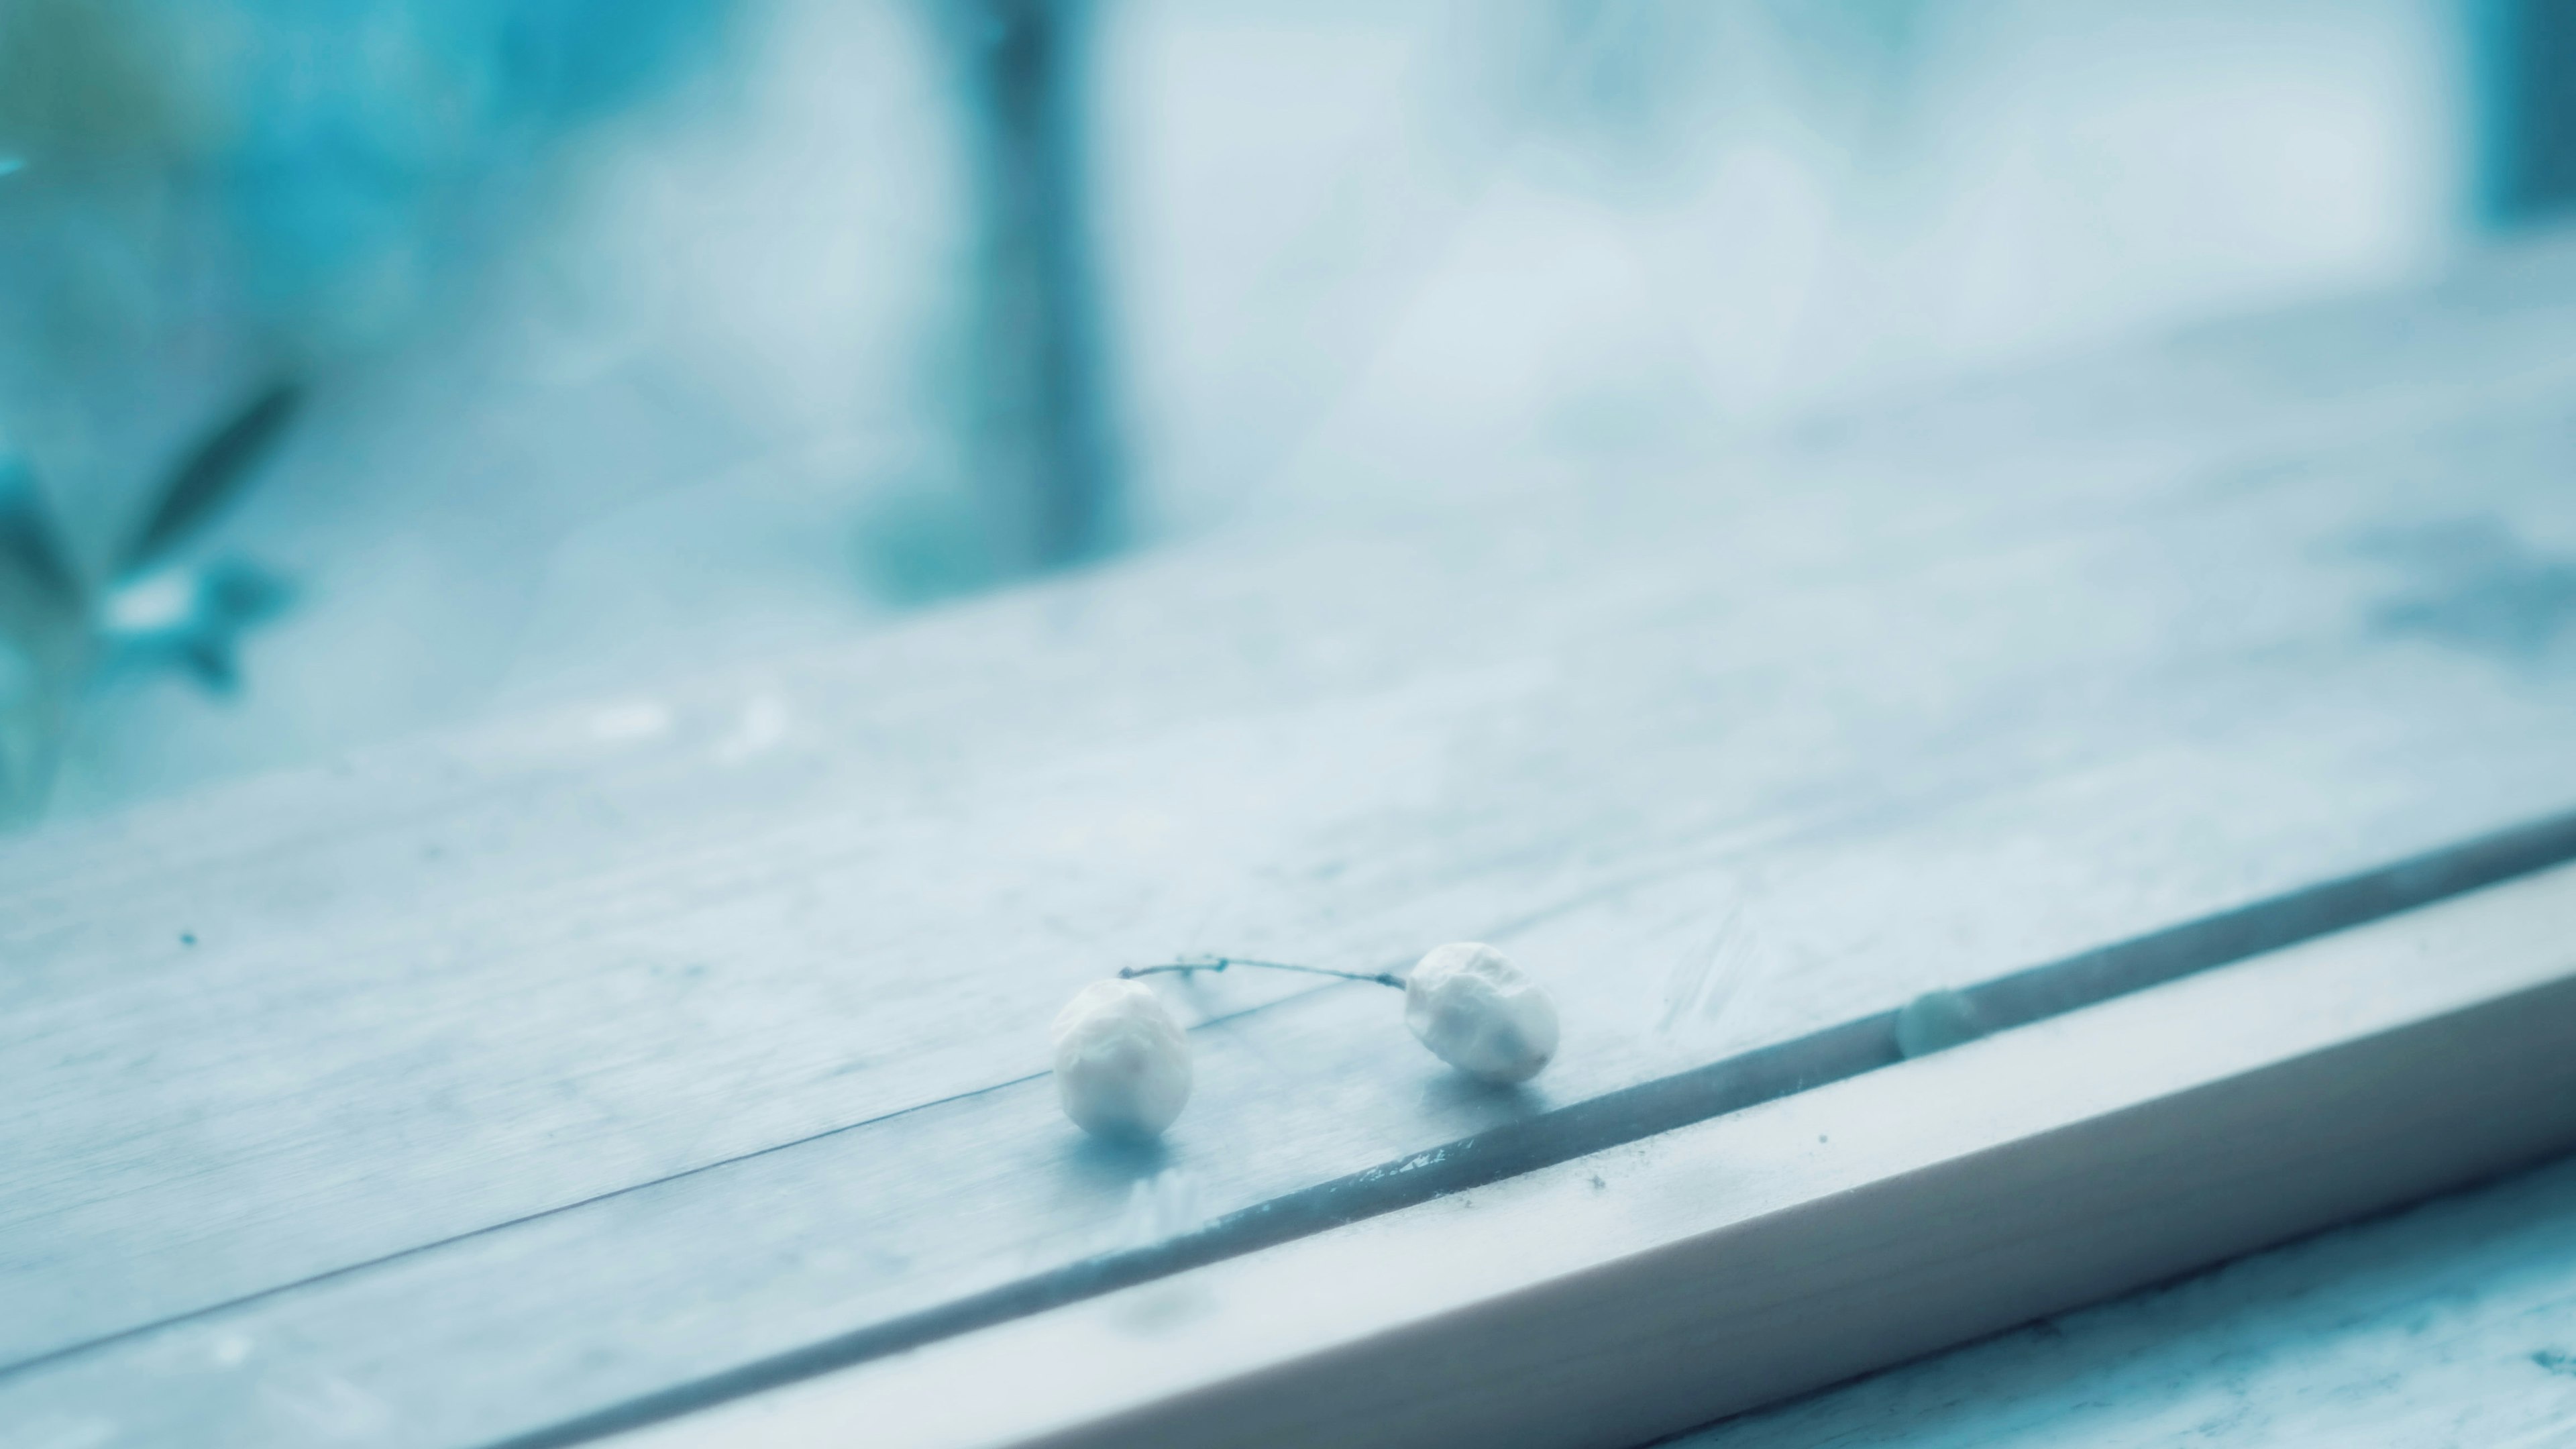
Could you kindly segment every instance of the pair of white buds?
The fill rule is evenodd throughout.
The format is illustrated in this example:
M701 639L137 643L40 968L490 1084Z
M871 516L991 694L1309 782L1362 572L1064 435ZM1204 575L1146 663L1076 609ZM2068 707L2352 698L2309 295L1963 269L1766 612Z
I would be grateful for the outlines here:
M1404 990L1406 1022L1416 1037L1438 1057L1476 1078L1502 1084L1524 1082L1545 1067L1559 1044L1559 1021L1551 997L1498 950L1479 943L1455 943L1434 948L1404 977L1226 958L1121 971L1120 977L1091 983L1066 1005L1053 1022L1054 1072L1063 1110L1076 1124L1099 1137L1134 1140L1157 1136L1177 1118L1190 1094L1194 1074L1188 1038L1158 997L1135 977L1166 972L1221 971L1232 965L1294 971L1367 981Z

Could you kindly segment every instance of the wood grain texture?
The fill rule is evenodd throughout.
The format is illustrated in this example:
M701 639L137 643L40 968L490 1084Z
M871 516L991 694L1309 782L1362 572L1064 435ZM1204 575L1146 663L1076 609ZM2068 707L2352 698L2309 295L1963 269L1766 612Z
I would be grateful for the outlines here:
M2435 1189L2518 1166L2576 1143L2576 943L2576 865L2563 867L1598 1154L732 1403L609 1441L620 1449L1034 1446L1477 1445L1622 1449L1711 1413L1750 1406L1980 1335Z
M0 1364L0 1425L94 1415L140 1442L466 1444L502 1438L1373 1164L1398 1161L1488 1124L2572 805L2576 545L2576 258L2506 254L2420 293L2277 318L1858 413L1773 444L1608 464L1539 459L1486 480L1476 511L1385 506L1281 532L1235 536L946 612L839 650L461 733L0 845ZM1525 1095L1467 1093L1413 1047L1376 989L1227 981L1198 989L1202 1096L1152 1161L1087 1150L1052 1113L1042 1024L1066 994L1118 966L1206 948L1377 966L1459 937L1502 943L1558 991L1569 1024L1564 1060ZM1756 978L1717 1021L1666 1010L1732 919Z
M2055 1319L1670 1441L1674 1449L1868 1449L2008 1449L2081 1443L2110 1449L2192 1443L2251 1449L2342 1443L2401 1449L2546 1449L2576 1441L2576 1160L2561 1163L2224 1266L2181 1282Z

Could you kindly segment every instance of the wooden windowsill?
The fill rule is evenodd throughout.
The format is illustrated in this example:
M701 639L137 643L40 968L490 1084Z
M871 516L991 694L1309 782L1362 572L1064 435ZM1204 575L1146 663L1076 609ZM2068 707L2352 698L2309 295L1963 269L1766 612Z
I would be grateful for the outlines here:
M2576 1144L2576 867L2560 867L1767 1104L690 1415L609 1441L624 1449L918 1445L1631 1445L2519 1165Z
M0 1442L461 1449L562 1444L883 1384L891 1406L932 1363L984 1363L1028 1415L976 1421L1003 1441L1264 1393L1345 1351L1503 1292L1608 1293L1616 1264L1724 1233L1822 1232L1875 1181L1792 1213L1823 1176L1650 1214L1658 1155L1826 1112L1823 1166L1978 1189L1868 1124L1916 1122L1917 1146L2038 1174L2055 1203L2167 1184L2121 1176L2116 1136L2061 1161L2008 1147L2085 1100L2060 1137L2172 1117L2190 1093L2086 1099L2040 1066L2127 1063L2108 1083L2298 1081L2299 1061L2361 1062L2443 1111L2560 1080L2550 1062L2438 1092L2434 1060L2369 1055L2471 1022L2457 1066L2546 1021L2399 983L2255 1010L2235 985L2533 890L2576 835L2574 592L2576 250L2559 241L2480 257L2425 287L2226 324L1868 408L1743 446L1495 466L1470 507L1384 508L1198 540L715 677L495 720L0 843ZM1459 938L1502 945L1559 998L1565 1050L1519 1091L1481 1091L1417 1048L1383 989L1241 979L1164 983L1199 1056L1198 1094L1156 1153L1104 1150L1063 1121L1046 1078L1046 1021L1077 988L1122 967L1210 949L1377 970ZM1273 1337L1208 1335L1131 1359L1079 1394L1001 1348L1177 1310L1179 1285L1249 1283L1287 1261L1361 1276L1295 1275ZM1351 1248L1565 1193L1564 1242L1494 1238L1491 1282L1415 1284ZM2385 1154L2389 1178L2342 1177L2347 1209L2512 1155L2556 1129L2537 1111L2526 1144L2443 1118L2463 1156ZM1939 991L2000 1034L1897 1066L1895 1013ZM1673 1375L1655 1422L1745 1399L1739 1370L1638 1349ZM2233 1057L2146 1029L2193 1000L2255 1013ZM2248 1150L2174 1175L2251 1201L2308 1204ZM2285 1209L2150 1247L2167 1264L2323 1217ZM1953 1323L1831 1321L1892 1353L1994 1318L1970 1303ZM2400 1000L2429 1014L2353 1027L2341 1048L2297 1031ZM1765 1393L1853 1363L1813 1347L1761 1374ZM1995 1315L2119 1279L2107 1270L1995 1297ZM2319 1104L2283 1090L2245 1097L2248 1133ZM1699 993L1726 952L1746 986L1723 1003Z

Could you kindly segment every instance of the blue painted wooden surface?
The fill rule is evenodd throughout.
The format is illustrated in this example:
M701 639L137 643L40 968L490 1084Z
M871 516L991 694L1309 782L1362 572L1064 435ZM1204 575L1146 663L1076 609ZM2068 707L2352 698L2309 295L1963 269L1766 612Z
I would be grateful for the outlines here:
M1876 406L1757 447L1498 474L1470 512L1406 510L1206 544L968 606L842 648L402 746L0 846L0 1441L239 1444L484 1444L912 1312L1685 1065L2576 804L2576 348L2576 258L2548 249L2488 259L2442 287L2213 329L2105 357ZM1383 991L1229 979L1174 993L1198 1026L1200 1095L1158 1157L1098 1152L1054 1114L1042 1026L1066 995L1119 966L1207 948L1377 967L1459 937L1502 943L1557 991L1568 1022L1563 1060L1525 1094L1468 1091L1410 1043ZM1687 998L1718 939L1750 980L1713 1019Z
M2175 1284L2040 1324L1667 1442L1677 1449L1866 1449L2019 1449L2023 1446L2210 1444L2242 1449L2351 1443L2406 1449L2541 1449L2576 1442L2576 1161L2565 1162L2236 1262Z

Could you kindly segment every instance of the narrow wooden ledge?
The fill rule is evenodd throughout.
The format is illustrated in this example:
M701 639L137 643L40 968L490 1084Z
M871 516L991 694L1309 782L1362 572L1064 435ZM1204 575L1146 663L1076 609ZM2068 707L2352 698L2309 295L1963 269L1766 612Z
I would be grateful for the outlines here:
M2576 866L2561 866L1658 1136L671 1419L614 1440L625 1449L710 1446L1408 1444L1631 1445L2527 1163L2576 1144Z

